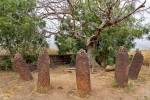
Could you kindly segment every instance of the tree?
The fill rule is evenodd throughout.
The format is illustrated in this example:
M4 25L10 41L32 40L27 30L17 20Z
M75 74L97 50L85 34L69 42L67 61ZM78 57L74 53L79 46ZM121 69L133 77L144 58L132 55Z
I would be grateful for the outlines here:
M111 28L105 28L102 32L102 33L98 38L98 44L97 48L94 52L94 54L93 52L95 58L97 58L97 60L104 68L107 65L112 65L116 62L115 61L116 54L120 46L124 46L129 50L135 46L134 39L138 38L142 38L142 35L150 33L149 32L149 30L147 26L139 25L139 27L138 28L136 24L136 29L134 26L135 22L131 24L133 25L131 26L132 25L128 26L127 24L120 23L119 26L115 26Z
M145 26L141 24L141 21L136 19L132 16L131 17L126 20L126 21L119 23L119 26L110 27L106 28L102 31L102 33L98 38L98 43L97 48L93 53L94 56L101 65L105 67L105 65L110 64L108 65L113 65L115 60L116 52L119 48L121 45L125 45L128 50L134 47L134 42L133 42L135 38L142 38L140 37L144 34L146 34L149 32L148 27L148 25ZM81 22L85 25L80 26L80 25L75 27L79 27L82 32L82 34L86 34L87 35L93 33L95 30L95 25L100 23L101 22L97 21L98 19L94 14L88 11L86 11L86 5L84 4L78 3L80 4L76 5L76 12L80 12L77 10L80 9L80 11L84 11L84 14L82 14L76 13L75 16L79 16L81 17L75 20L78 21L83 21ZM58 47L60 54L64 54L68 52L72 52L75 53L81 48L87 49L86 48L85 43L86 39L84 39L81 41L78 40L70 37L64 37L60 35L56 35L55 40L56 40L56 44ZM71 17L70 19L69 16L66 19L61 21L61 23L60 30L65 31L67 32L71 30L72 25L70 24L69 23L71 23ZM67 21L68 23L66 23Z
M74 37L72 38L77 39L80 41L86 40L85 43L86 46L89 59L90 65L95 66L97 66L98 65L95 60L95 59L92 54L93 51L97 49L100 34L104 31L104 29L111 27L113 27L118 24L119 26L119 24L127 19L134 14L139 13L145 11L149 10L148 9L145 5L147 0L145 0L141 2L137 0L94 0L96 1L90 0L75 0L77 1L71 0L59 0L55 1L51 0L40 0L38 8L43 8L45 12L44 12L40 14L42 18L46 18L52 20L57 19L64 23L64 22L71 26L71 27L68 26L67 28L65 31L61 30L53 31L49 31L49 36L51 36L53 34L58 34L63 36L64 37ZM92 14L97 17L96 18L97 24L91 22L90 26L91 25L95 26L90 28L94 31L90 32L86 33L86 34L81 31L79 26L85 25L84 24L81 19L79 22L76 20L79 20L80 16L76 16L76 13L82 14L86 13L84 12L87 11L91 14ZM79 8L77 13L75 7L77 7L78 4L82 5L83 3L89 7L84 11L80 10L80 8ZM69 28L71 29L70 30L66 32L67 29ZM89 22L91 19L93 18L89 18Z
M21 53L23 57L27 54L35 54L37 49L41 46L39 45L47 45L47 44L42 37L38 34L35 32L41 31L42 34L40 35L45 35L43 29L45 25L45 23L41 18L36 15L35 10L36 4L36 0L0 0L0 37L0 47L1 47L9 52L10 56L13 57L16 52L17 52Z

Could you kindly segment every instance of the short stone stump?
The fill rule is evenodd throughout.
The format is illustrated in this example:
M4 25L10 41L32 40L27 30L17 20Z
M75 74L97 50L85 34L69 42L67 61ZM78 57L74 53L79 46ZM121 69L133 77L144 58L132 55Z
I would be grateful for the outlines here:
M14 57L13 64L13 65L19 74L22 80L29 81L27 80L32 80L33 78L30 71L29 72L28 66L22 57L19 53L16 53Z

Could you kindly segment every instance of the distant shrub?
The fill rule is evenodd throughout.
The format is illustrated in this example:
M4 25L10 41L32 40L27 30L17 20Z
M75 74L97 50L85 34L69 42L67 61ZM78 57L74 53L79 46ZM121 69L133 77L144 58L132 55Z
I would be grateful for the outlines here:
M12 70L12 66L11 59L9 56L0 56L0 70Z
M30 55L26 55L23 57L27 64L28 63L32 63L36 64L38 57L39 54L37 52L36 54Z
M0 56L0 70L14 70L12 63L13 62L13 58L8 55L4 55ZM26 63L31 63L35 65L36 65L38 56L38 54L33 54L35 55L25 55L25 57L23 57Z

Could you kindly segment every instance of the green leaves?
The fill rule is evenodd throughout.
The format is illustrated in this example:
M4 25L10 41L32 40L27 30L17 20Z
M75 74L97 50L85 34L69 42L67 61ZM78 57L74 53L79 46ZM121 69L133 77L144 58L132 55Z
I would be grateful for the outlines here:
M112 65L115 63L115 59L116 53L120 46L125 45L127 49L128 50L134 47L135 46L134 39L138 38L142 38L142 35L148 34L150 30L150 25L145 25L141 24L143 20L137 20L134 16L130 16L123 21L119 23L115 26L114 24L112 27L106 27L102 29L101 33L98 38L96 50L92 52L94 56L97 60L100 63ZM75 6L74 12L75 20L75 28L78 33L85 37L81 40L78 40L72 37L70 37L56 36L55 40L60 52L64 54L68 52L74 52L80 49L81 48L87 49L85 45L85 44L89 38L90 37L97 32L97 28L101 25L101 19L99 18L89 9L88 4L86 0L81 0ZM109 5L111 5L113 1L107 0L105 1L107 6L105 9L110 9L112 10L112 15L110 19L115 19L118 15L118 11L122 11L119 16L123 16L131 12L131 10L135 9L135 5L131 4L127 4L127 6L121 10L119 2L111 9ZM73 23L73 16L72 18L70 14L66 15L64 19L60 21L61 24L60 29L62 33L68 34L72 34L73 28L72 21ZM97 15L101 12L97 10L98 1L100 6L104 6L105 4L104 2L100 0L96 1L89 0L91 9L96 13L98 13ZM106 13L101 13L104 15L98 15L101 16L105 21L106 15ZM149 38L150 40L150 35Z
M71 53L75 53L81 48L79 47L84 47L85 49L85 44L84 44L78 40L75 39L70 37L63 37L62 39L62 36L58 35L55 37L56 42L55 43L57 46L59 50L59 54L63 55L64 54Z
M3 49L7 49L10 53L11 57L12 56L17 52L20 52L22 55L23 56L30 52L30 54L32 54L36 53L35 51L42 42L43 40L36 32L39 27L41 31L42 31L45 25L45 22L34 13L34 9L36 6L36 0L0 0L0 33L1 39L0 44ZM46 41L43 45L47 45ZM43 34L45 34L44 31Z

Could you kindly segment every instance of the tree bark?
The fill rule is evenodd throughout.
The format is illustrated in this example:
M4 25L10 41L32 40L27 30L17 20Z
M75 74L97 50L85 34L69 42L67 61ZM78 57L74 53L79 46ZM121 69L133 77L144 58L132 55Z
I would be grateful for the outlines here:
M93 70L96 68L94 67L101 66L96 62L95 58L92 53L95 49L96 51L96 46L97 46L95 42L93 43L91 43L91 44L87 46L87 53L89 61L89 66L92 67Z

